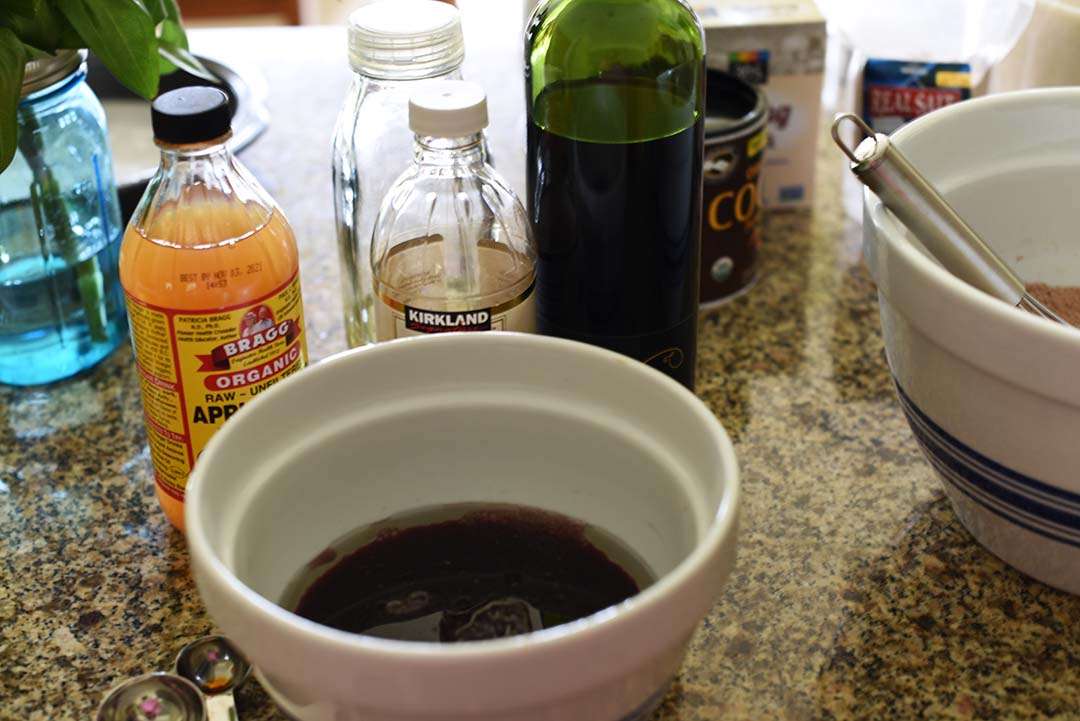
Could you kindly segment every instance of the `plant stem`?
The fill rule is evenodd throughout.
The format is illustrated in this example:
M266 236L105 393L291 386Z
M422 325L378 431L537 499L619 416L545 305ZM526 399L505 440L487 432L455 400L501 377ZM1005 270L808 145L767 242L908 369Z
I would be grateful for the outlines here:
M48 230L52 230L52 240L66 264L75 271L76 283L91 338L99 343L108 340L103 293L104 282L96 254L84 260L79 260L79 241L72 228L68 204L52 171L45 159L45 152L39 132L40 126L34 111L28 105L21 105L19 109L20 129L18 135L19 149L31 170L33 181L30 195L38 225L38 235L45 261L54 254L50 248Z

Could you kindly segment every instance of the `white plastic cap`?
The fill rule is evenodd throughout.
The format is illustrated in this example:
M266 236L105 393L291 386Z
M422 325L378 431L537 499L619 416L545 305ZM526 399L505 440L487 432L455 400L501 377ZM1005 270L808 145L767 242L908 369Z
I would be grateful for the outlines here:
M481 132L488 124L486 95L482 87L476 83L464 81L429 81L419 85L409 99L409 125L411 130L419 135L448 138L461 137Z
M361 6L350 14L348 20L348 47L350 64L355 72L371 77L387 79L417 79L437 76L451 71L460 66L464 59L464 44L459 11L452 5L434 0L378 0Z

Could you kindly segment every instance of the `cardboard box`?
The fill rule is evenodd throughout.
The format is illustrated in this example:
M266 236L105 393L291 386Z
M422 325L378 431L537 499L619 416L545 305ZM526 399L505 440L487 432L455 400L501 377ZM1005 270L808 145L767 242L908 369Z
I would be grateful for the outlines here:
M768 208L797 208L812 204L814 174L827 37L825 21L811 0L689 0L706 30L707 66L727 71L764 88L770 104L769 140L762 177L764 206Z

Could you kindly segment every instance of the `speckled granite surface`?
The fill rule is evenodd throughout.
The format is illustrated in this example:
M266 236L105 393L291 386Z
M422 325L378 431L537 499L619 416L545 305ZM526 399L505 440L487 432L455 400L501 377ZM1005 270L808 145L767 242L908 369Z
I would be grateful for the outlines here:
M839 166L827 155L814 213L769 217L762 279L754 291L702 321L698 391L733 436L743 469L745 502L739 562L722 598L695 637L687 661L657 716L658 721L788 719L1080 718L1080 601L1026 579L981 549L962 529L915 445L893 398L878 328L874 290L859 260L858 229L845 221L839 203ZM124 348L87 376L46 389L0 389L0 719L87 719L107 686L128 675L166 668L183 642L213 629L190 579L183 539L166 524L155 503L130 351ZM329 189L327 144L346 73L336 33L263 30L234 35L202 34L196 44L244 56L270 79L273 128L244 157L291 216L302 246L302 273L312 356L318 358L343 348ZM495 118L514 117L519 90L518 75L473 53L469 68L489 86ZM520 184L520 126L503 122L493 141L500 168ZM244 721L283 720L254 682L239 695ZM492 38L492 51L513 54L515 39Z

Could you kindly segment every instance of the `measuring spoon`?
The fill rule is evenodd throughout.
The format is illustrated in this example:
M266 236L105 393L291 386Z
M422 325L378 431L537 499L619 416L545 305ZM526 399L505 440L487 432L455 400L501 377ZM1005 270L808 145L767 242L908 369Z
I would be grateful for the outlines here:
M241 653L223 636L207 636L196 640L183 647L176 658L175 666L177 674L189 680L205 695L208 721L238 721L233 691L247 680L251 671L251 666Z
M97 721L207 721L207 707L199 690L191 681L176 675L158 672L127 679L112 689L101 703L96 716Z

